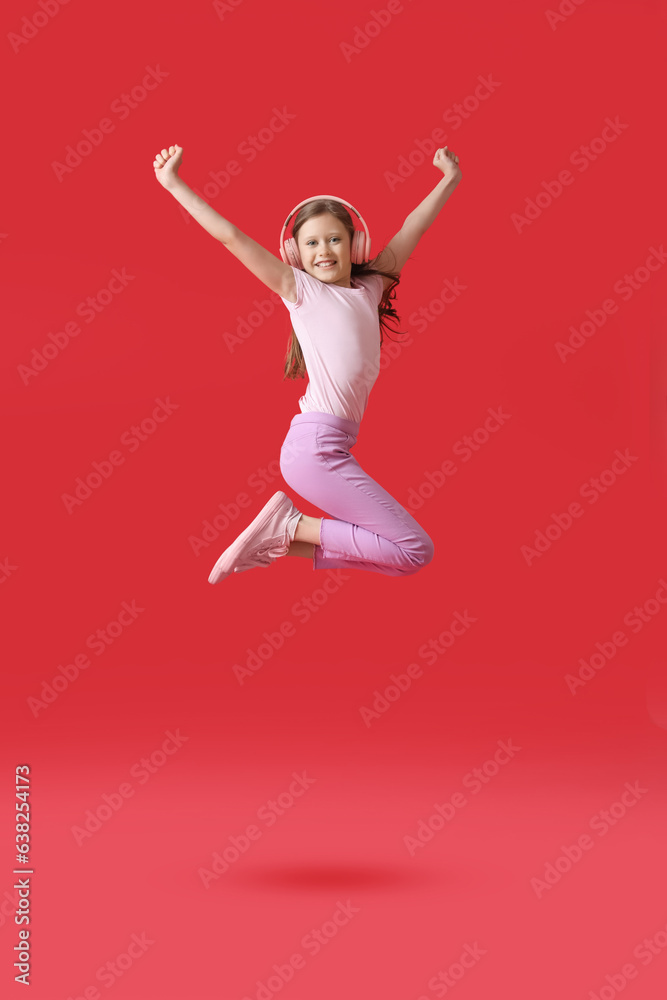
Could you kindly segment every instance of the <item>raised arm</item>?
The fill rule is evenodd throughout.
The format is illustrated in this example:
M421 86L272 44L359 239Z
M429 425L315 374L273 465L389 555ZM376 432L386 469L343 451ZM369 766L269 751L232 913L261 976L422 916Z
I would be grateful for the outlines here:
M460 181L462 176L458 163L458 158L447 146L436 151L432 165L443 171L443 176L436 186L427 196L406 218L399 232L393 237L380 254L376 265L377 269L395 272L400 272L415 248L418 242L435 219ZM385 288L390 284L392 279L384 278Z
M271 290L291 301L296 301L296 285L292 268L237 228L234 224L224 218L190 188L177 174L182 161L183 147L173 145L158 153L153 163L156 178L206 231L219 241Z

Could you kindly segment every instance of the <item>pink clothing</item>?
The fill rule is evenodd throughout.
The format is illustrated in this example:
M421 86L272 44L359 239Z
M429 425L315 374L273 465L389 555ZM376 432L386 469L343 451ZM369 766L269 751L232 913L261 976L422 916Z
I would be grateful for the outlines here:
M405 576L414 574L434 558L434 543L410 512L364 471L351 453L359 432L359 424L327 413L305 412L294 416L281 450L280 467L285 482L304 498L332 516L322 518L320 529L320 544L313 547L313 569L341 567L369 571L392 576Z
M369 396L380 370L380 329L378 309L383 293L383 278L379 275L351 276L351 289L321 281L303 270L292 267L295 275L297 299L294 303L281 297L291 315L293 328L303 353L309 379L304 395L298 400L301 413L310 412L328 413L360 424Z

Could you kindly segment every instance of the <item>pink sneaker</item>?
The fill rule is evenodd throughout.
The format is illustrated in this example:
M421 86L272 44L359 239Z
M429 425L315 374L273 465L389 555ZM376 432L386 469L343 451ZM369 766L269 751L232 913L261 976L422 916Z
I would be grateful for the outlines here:
M278 556L286 555L296 530L301 514L284 492L278 491L270 498L254 520L219 557L208 578L209 583L214 584L227 577L233 572L242 572L251 568L270 566Z

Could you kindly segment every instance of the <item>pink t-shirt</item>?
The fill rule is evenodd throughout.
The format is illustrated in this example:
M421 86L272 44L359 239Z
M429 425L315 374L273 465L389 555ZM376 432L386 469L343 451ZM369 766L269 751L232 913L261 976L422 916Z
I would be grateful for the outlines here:
M378 309L383 293L383 278L379 275L351 276L351 289L322 282L305 271L292 267L295 275L297 299L295 303L280 297L291 314L293 327L305 360L309 379L304 395L298 400L301 412L318 411L328 413L360 423L367 405L369 394L379 374L380 352L380 329Z

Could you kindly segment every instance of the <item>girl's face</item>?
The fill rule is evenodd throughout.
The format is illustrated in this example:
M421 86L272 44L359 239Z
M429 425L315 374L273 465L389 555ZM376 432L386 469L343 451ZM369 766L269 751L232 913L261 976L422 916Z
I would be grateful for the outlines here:
M309 219L301 228L298 234L298 246L302 262L306 271L313 276L326 283L350 287L351 266L350 249L350 236L343 224L333 214L327 213Z

